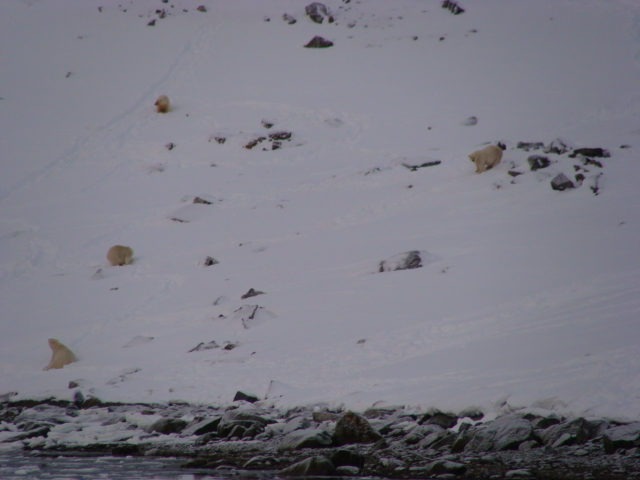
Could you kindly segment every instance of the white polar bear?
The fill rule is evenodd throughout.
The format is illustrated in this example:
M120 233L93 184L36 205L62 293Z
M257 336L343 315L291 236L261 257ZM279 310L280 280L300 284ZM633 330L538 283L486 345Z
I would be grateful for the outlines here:
M496 166L501 161L503 152L500 147L493 145L489 145L483 149L473 152L469 157L471 161L475 163L476 167L476 173L481 173Z
M155 103L157 113L168 113L170 110L170 103L169 98L165 95L161 95L157 100Z
M115 245L108 250L107 257L112 266L119 266L131 264L134 251L130 247L126 246L119 245Z
M48 342L50 347L52 351L52 356L51 360L49 364L44 370L56 369L60 369L69 364L77 361L77 359L73 352L67 347L55 339L49 339Z

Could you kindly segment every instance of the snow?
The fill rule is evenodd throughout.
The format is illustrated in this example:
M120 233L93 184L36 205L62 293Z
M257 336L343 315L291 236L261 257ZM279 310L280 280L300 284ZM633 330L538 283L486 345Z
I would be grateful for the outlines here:
M277 406L332 405L361 410L374 405L402 405L456 412L474 406L486 412L521 407L621 418L640 418L640 256L636 253L640 231L638 141L640 130L640 8L635 2L599 0L484 1L455 16L434 0L326 1L337 22L314 24L304 14L305 1L149 0L96 2L13 0L1 2L0 149L0 394L17 391L13 398L74 398L68 382L78 379L82 393L108 401L230 404L239 389ZM518 141L550 143L558 137L572 147L602 147L612 152L599 169L563 155L548 154L552 166L531 173L525 160L532 153L515 148ZM479 176L467 155L487 143L500 141L507 146L501 165ZM80 360L60 370L42 371L50 359L47 338L56 338L73 350ZM415 250L428 256L422 268L379 273L380 262ZM559 173L575 178L574 164L586 168L584 184L562 192L552 191L549 181ZM134 248L133 265L111 268L104 255L116 243ZM268 139L249 150L243 147L255 138L285 131L293 135L274 151ZM157 115L152 104L162 93L171 98L172 112ZM316 34L335 43L330 49L302 48ZM189 352L200 343L213 341L221 347ZM438 160L441 164L411 171L404 167ZM240 299L252 287L265 295ZM292 26L281 19L285 12L298 19ZM461 125L472 115L479 119L475 126ZM220 263L203 267L207 255ZM156 8L172 13L159 20ZM196 196L212 204L192 204Z

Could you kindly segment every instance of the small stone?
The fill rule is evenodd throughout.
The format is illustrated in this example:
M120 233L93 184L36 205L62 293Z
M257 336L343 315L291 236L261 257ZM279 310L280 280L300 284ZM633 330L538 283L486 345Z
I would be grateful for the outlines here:
M196 10L202 12L207 12L207 10L205 6L203 5L199 6L198 6Z
M256 289L250 288L248 292L241 296L241 299L244 299L260 295L265 294L265 292L254 290Z
M551 164L550 160L546 157L538 155L533 155L528 157L527 161L529 164L531 171L535 171L540 169L547 168Z
M330 47L334 45L331 41L325 39L319 36L316 36L311 40L303 47L308 48L326 48Z
M282 19L290 25L292 25L296 23L297 21L294 17L286 13L284 15L283 13ZM266 127L269 128L271 127Z
M204 267L206 267L214 265L219 263L219 261L212 257L209 256L208 255L202 263Z
M462 126L473 126L477 124L478 122L478 121L477 117L473 116L472 116L468 118L461 123Z

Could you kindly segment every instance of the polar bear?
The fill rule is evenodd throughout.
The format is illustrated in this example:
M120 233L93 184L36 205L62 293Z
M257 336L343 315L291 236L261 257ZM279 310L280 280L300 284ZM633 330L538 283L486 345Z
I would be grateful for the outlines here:
M107 257L112 266L119 266L131 264L134 251L130 247L126 246L119 245L115 245L108 250Z
M500 147L493 145L489 145L483 149L473 152L469 157L471 161L475 163L476 167L476 173L481 173L496 166L501 160L503 152Z
M168 113L170 110L170 103L169 99L166 95L162 95L156 100L155 105L157 108L157 113Z
M59 342L57 339L49 339L48 342L50 347L52 351L52 356L51 360L49 364L44 370L56 369L60 369L69 364L77 361L77 359L73 352L67 347Z

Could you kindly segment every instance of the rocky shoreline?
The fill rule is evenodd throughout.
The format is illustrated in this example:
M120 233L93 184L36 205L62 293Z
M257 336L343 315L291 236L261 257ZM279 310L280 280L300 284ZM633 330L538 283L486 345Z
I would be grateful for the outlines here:
M285 409L239 400L226 407L199 406L182 403L156 404L128 404L106 403L76 395L76 401L48 400L26 400L5 403L0 408L0 442L6 448L20 449L32 455L115 455L180 458L185 469L205 470L212 475L267 473L282 477L305 476L367 476L384 478L537 479L640 479L640 423L581 417L563 418L552 411L536 408L503 411L496 415L485 415L476 409L454 414L434 410L422 412L400 407L371 408L360 413L322 407L301 407Z

